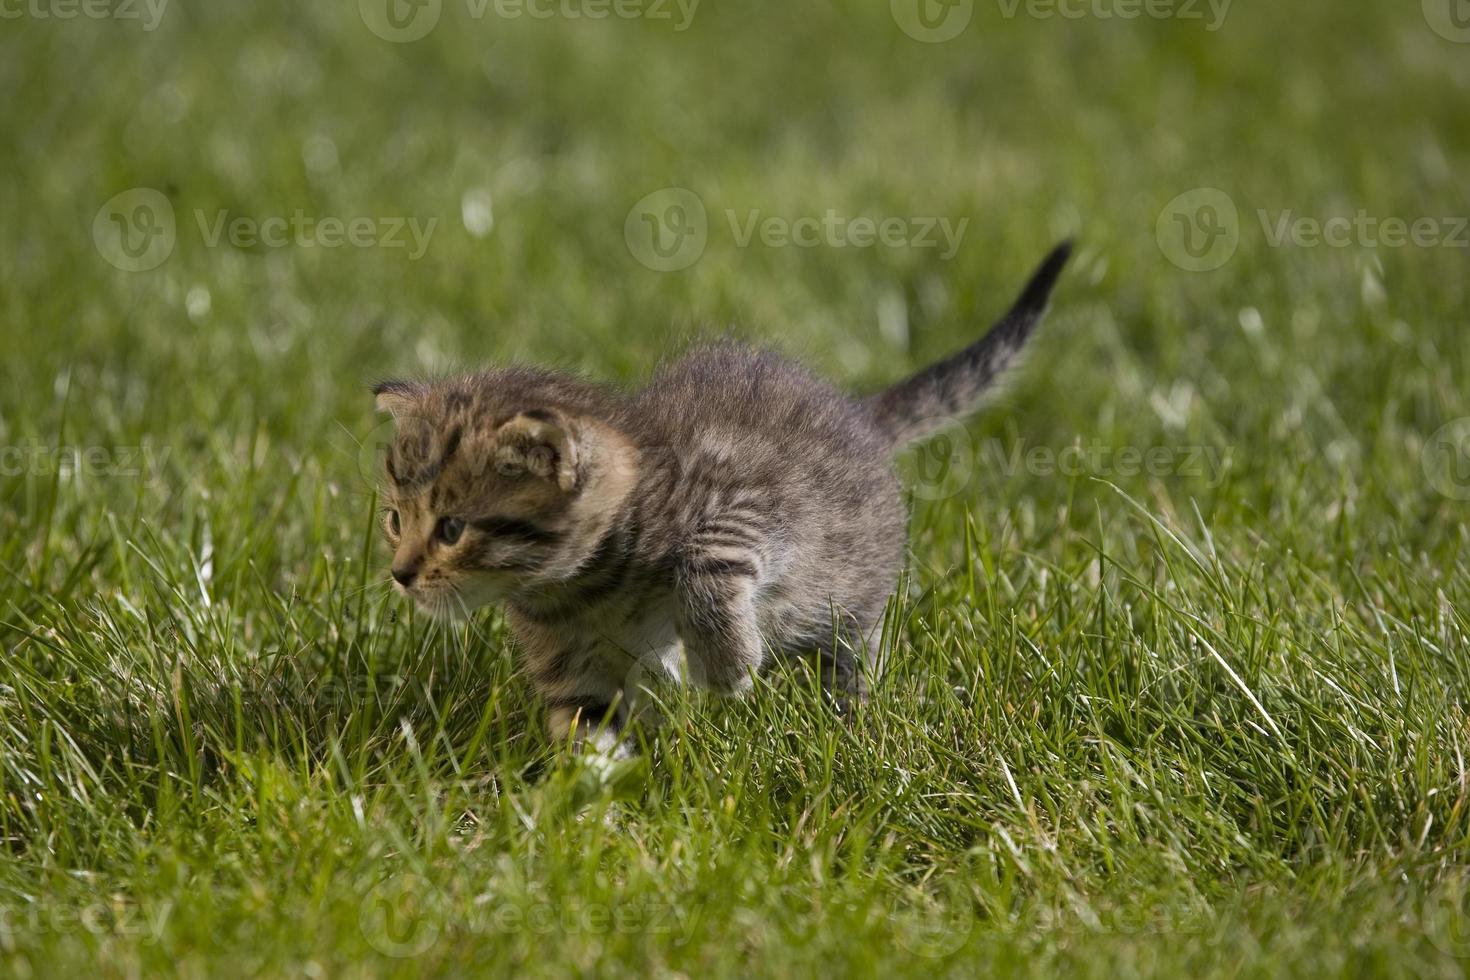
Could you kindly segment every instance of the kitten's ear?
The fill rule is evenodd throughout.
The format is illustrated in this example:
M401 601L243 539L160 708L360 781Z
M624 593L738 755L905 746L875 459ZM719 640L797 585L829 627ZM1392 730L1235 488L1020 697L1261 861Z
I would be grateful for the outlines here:
M422 391L419 385L409 381L390 380L377 383L372 389L377 410L397 417L411 414L421 399Z
M535 410L517 415L502 425L496 435L495 465L502 474L511 476L527 473L555 482L562 491L568 492L576 487L578 476L579 446L575 428L569 419L551 411Z

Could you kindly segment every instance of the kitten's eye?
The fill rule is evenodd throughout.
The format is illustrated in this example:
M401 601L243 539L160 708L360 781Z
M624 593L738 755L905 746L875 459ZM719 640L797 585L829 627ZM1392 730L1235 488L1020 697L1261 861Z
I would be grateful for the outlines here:
M389 509L388 514L388 525L392 536L397 537L401 534L401 521L399 512L395 509Z
M450 517L440 518L437 527L438 536L446 543L452 545L458 541L464 529L464 523L461 519Z

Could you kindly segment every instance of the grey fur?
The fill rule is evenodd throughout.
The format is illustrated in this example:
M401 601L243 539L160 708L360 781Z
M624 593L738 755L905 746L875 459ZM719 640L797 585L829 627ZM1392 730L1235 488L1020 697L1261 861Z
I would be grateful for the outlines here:
M529 677L548 705L551 734L558 738L596 733L611 746L643 681L678 670L681 641L691 682L719 693L739 694L773 655L818 658L824 683L841 700L863 697L874 636L905 559L906 517L892 459L897 449L932 432L933 420L971 411L1038 322L1071 247L1063 243L1043 263L1010 313L974 345L873 397L856 400L776 354L728 344L699 348L661 369L635 394L551 372L515 367L425 382L387 382L375 388L380 406L400 419L387 463L385 532L395 548L394 573L400 588L433 613L448 614L503 600Z

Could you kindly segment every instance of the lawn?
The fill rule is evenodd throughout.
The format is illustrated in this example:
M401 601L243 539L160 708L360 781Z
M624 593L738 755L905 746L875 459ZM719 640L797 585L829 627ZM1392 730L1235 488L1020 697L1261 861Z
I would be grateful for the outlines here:
M1470 37L1450 0L1316 4L1004 0L919 9L909 2L427 0L422 4L23 1L0 9L0 893L0 974L18 976L735 975L1462 976L1470 956L1467 748L1470 329ZM978 336L1053 242L1071 235L1079 245L1025 369L985 413L901 461L912 490L911 564L883 631L890 667L854 719L836 716L800 669L771 677L743 702L672 698L668 723L626 764L580 759L550 745L498 610L449 626L419 616L387 589L387 552L375 529L373 379L517 359L635 383L692 337L729 334L783 349L856 389L873 390Z

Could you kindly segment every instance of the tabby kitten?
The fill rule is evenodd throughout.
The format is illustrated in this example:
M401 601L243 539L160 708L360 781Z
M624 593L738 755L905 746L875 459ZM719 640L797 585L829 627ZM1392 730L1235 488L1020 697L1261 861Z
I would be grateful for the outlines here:
M386 461L384 531L394 550L391 572L399 590L432 614L450 616L502 601L531 681L547 703L550 735L612 747L627 720L641 675L679 676L682 645L687 680L722 694L743 693L771 656L817 656L824 684L840 702L864 696L872 640L904 562L907 520L892 458L902 448L933 433L949 416L972 411L993 381L1014 359L1038 321L1071 249L1065 242L1048 255L1008 314L975 344L872 397L852 398L777 355L729 344L698 349L660 369L638 393L525 366L427 381L387 381L374 387L378 407L397 419Z

